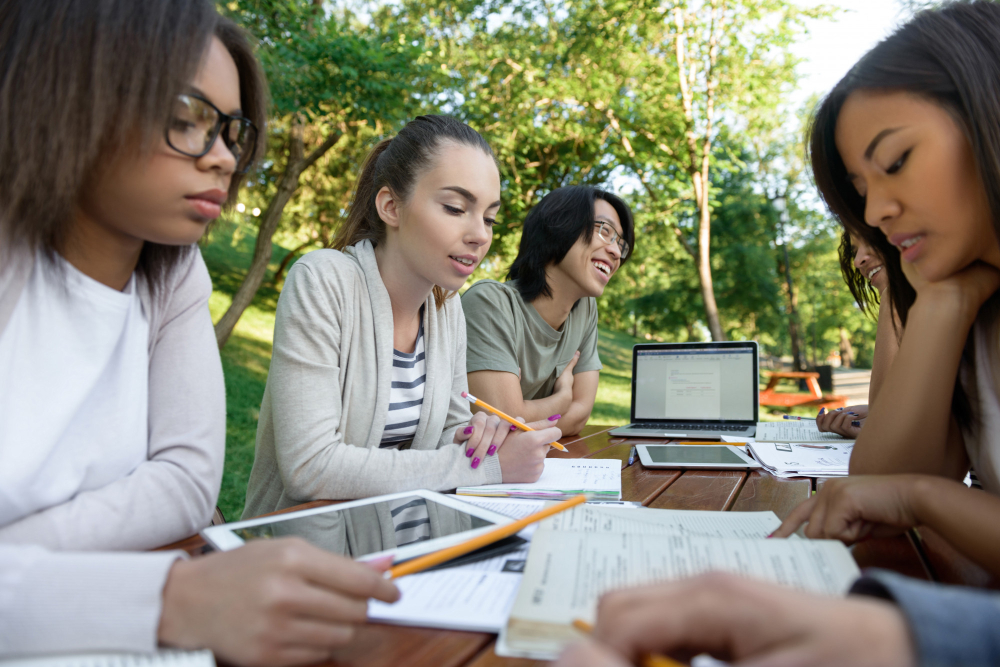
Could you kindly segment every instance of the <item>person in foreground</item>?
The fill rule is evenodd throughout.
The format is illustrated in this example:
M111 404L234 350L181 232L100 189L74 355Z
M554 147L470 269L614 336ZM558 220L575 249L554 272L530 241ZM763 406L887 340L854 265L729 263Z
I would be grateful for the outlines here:
M886 259L897 253L902 269L888 278L893 301L906 328L899 351L855 448L851 478L828 481L817 495L794 510L773 537L788 536L807 520L806 537L841 539L849 544L868 537L892 535L914 526L931 526L957 549L995 575L1000 575L1000 500L997 496L995 413L1000 413L991 382L997 342L990 297L1000 283L995 211L1000 210L1000 139L996 103L1000 86L1000 4L982 0L923 12L868 53L822 103L812 130L813 165L817 183L832 210ZM628 664L646 651L685 657L704 652L743 664L876 665L1000 665L1000 593L927 583L876 570L866 572L847 598L823 598L722 574L610 594L601 601L594 641L573 646L561 658L559 667ZM963 362L965 386L976 398L973 416L958 429L966 410L948 410L965 340L978 316L974 334L975 362ZM957 479L967 471L970 458L988 473L987 492L965 488ZM854 476L870 467L897 475ZM870 235L865 223L880 227L882 234Z
M243 33L204 0L156 0L83 3L70 0L23 0L3 3L0 89L0 456L0 656L97 650L150 651L159 645L212 649L220 660L246 665L315 662L346 641L365 618L367 597L393 601L399 594L376 570L293 540L278 540L188 562L182 552L134 553L186 537L208 524L219 491L225 440L225 398L221 365L207 305L212 285L195 243L239 188L240 176L261 152L266 88Z
M845 229L839 250L842 274L860 309L869 314L873 308L878 308L876 335L869 392L868 404L851 406L831 411L820 410L816 420L818 429L825 432L835 432L847 438L857 439L868 413L868 408L875 400L898 350L902 327L892 308L884 259L864 240L849 233Z
M1000 4L982 2L954 4L946 11L925 15L869 52L822 102L814 120L809 144L816 183L831 211L850 232L866 240L885 259L892 304L904 328L900 348L855 445L850 464L851 474L919 473L961 480L973 466L985 490L1000 494L1000 403L996 383L1000 375L1000 301L994 294L1000 282L1000 138L997 102L1000 97Z
M474 129L448 116L421 116L408 123L395 138L382 140L365 160L347 218L330 249L309 253L291 268L277 306L272 360L260 413L255 460L249 482L245 518L317 499L351 499L423 488L437 490L492 483L533 482L540 476L549 444L562 434L548 422L535 425L540 431L514 433L494 415L472 414L461 393L467 390L465 370L466 332L460 299L453 297L486 254L492 239L492 228L500 206L500 176L490 147Z
M530 211L524 223L519 252L508 273L506 284L491 280L478 281L461 296L469 334L467 360L469 391L508 414L522 415L530 421L551 418L565 434L578 434L590 417L597 391L601 364L597 349L597 299L634 246L634 225L630 209L618 196L590 186L574 186L555 189Z

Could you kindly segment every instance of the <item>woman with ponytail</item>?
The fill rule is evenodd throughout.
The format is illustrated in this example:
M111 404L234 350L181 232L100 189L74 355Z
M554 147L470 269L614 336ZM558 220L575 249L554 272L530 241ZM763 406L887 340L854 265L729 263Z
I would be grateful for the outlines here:
M260 413L254 465L249 483L245 516L253 516L320 498L350 499L423 488L442 491L466 485L535 481L540 475L549 443L562 435L546 421L536 432L514 432L496 417L472 413L461 393L466 390L466 330L460 299L452 298L488 251L500 202L500 176L490 147L476 131L451 117L429 115L413 119L396 137L380 142L366 158L346 220L332 248L309 253L292 267L277 306L272 362Z

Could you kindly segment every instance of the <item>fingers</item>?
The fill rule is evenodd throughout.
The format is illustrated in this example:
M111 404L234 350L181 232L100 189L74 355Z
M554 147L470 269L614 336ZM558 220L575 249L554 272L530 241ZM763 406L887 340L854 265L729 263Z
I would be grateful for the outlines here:
M373 598L388 602L395 602L399 597L399 591L394 585L369 565L338 556L299 540L295 540L294 546L284 556L290 570L300 572L312 583L337 594L363 600Z
M466 455L471 459L470 464L473 469L477 469L481 463L487 456L487 452L492 446L495 453L494 443L497 441L499 430L509 431L509 424L493 414L486 421L485 426L481 433L481 437L473 448L471 441L467 444ZM501 433L499 439L501 443L506 433Z
M785 538L791 535L805 522L809 519L817 500L816 495L798 505L786 518L778 529L773 532L771 537L780 538Z
M466 426L458 429L456 429L454 441L457 444L470 441L478 433L481 438L482 431L487 419L490 415L485 412L476 412Z
M564 370L562 374L571 376L579 360L580 356L579 350L574 353L573 357L567 365Z
M554 667L630 667L628 663L619 655L603 645L588 639L584 639L567 647L554 664Z

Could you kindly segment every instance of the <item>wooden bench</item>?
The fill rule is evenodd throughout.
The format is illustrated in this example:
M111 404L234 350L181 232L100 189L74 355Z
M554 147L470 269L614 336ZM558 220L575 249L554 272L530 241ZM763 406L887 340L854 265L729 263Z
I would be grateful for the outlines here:
M819 385L819 372L770 372L767 388L759 392L759 404L765 406L787 408L799 406L814 406L818 408L835 409L847 406L847 397L835 395L824 395ZM783 380L804 380L809 389L809 393L789 393L777 391L777 384Z

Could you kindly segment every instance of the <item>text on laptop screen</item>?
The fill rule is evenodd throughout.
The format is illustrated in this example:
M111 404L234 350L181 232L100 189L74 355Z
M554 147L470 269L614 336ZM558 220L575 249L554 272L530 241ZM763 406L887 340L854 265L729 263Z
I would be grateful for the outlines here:
M752 421L754 417L754 393L757 389L754 374L754 349L691 349L687 350L639 350L636 357L635 420L733 420Z

